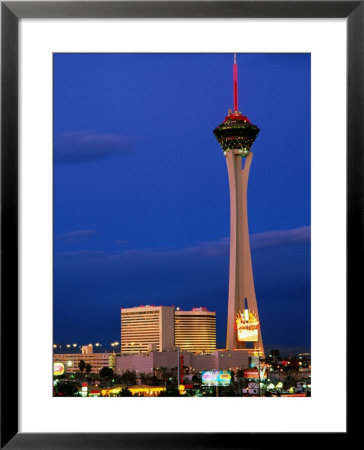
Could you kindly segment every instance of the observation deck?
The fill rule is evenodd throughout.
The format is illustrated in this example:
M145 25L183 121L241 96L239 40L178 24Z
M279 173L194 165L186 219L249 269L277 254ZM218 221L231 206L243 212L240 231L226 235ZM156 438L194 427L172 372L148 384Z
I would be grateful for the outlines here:
M224 152L224 153L230 150L238 150L242 157L246 157L249 153L252 146L259 132L259 128L251 123L248 118L237 111L236 111L229 114L222 123L215 128L213 132Z

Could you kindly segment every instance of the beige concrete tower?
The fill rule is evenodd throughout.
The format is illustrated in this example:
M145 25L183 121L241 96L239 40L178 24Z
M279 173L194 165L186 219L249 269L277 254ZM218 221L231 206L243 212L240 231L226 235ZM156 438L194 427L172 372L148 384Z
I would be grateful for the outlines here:
M242 115L238 110L237 72L236 55L234 55L233 75L234 87L234 112L230 111L222 124L215 128L214 133L225 154L228 172L230 191L230 256L227 334L226 349L231 350L254 348L262 356L264 356L264 350L254 284L250 247L247 208L247 193L249 173L253 155L251 148L259 132L259 128L251 124L248 118Z

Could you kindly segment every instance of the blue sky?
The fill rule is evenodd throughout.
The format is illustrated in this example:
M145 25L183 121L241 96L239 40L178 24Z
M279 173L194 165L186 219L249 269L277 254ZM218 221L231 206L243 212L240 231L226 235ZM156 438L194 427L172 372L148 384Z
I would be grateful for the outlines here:
M229 247L229 188L225 158L212 132L232 107L232 54L54 54L54 338L57 343L111 342L120 339L120 308L142 304L173 305L186 309L196 306L206 306L217 313L217 339L219 348L225 345L228 284ZM261 130L252 149L254 154L248 188L248 211L255 285L265 347L310 347L310 54L238 54L239 80L239 109Z

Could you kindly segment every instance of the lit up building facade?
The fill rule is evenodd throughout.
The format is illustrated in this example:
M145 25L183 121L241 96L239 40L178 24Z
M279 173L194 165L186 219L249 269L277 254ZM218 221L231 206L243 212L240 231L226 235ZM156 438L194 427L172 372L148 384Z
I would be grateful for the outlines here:
M174 332L175 346L187 351L192 352L213 353L216 349L216 313L208 310L204 307L197 307L199 308L194 308L190 311L185 311L177 309L175 312L174 325Z
M259 128L251 123L247 117L242 115L238 107L237 70L236 58L234 54L233 77L234 111L229 110L228 117L213 131L224 153L227 164L230 192L230 252L227 333L226 350L238 350L251 349L263 356L264 351L253 276L248 225L247 206L247 193L249 172L253 156L251 148L259 132Z
M130 308L121 308L121 354L131 354L147 352L154 350L161 351L170 350L174 348L174 307L164 306L155 306L148 305Z
M115 368L115 353L93 353L93 347L91 344L87 346L82 346L81 353L73 353L53 354L53 361L63 363L65 367L67 372L74 373L80 372L79 368L79 364L82 359L86 365L89 364L91 365L91 373L98 373L104 367Z

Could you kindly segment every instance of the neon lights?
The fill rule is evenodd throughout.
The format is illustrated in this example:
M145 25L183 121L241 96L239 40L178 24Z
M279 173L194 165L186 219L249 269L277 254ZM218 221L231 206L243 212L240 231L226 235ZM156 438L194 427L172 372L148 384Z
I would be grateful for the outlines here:
M59 362L55 362L54 365L54 371L53 369L54 376L59 376L64 374L65 372L65 366L64 364Z
M226 386L230 384L231 380L231 375L230 371L225 370L223 371L211 370L213 371L203 371L202 374L202 382L204 385L213 386Z
M255 314L247 309L244 309L242 313L240 310L236 317L237 333L237 340L240 342L258 342L258 332L259 322Z

